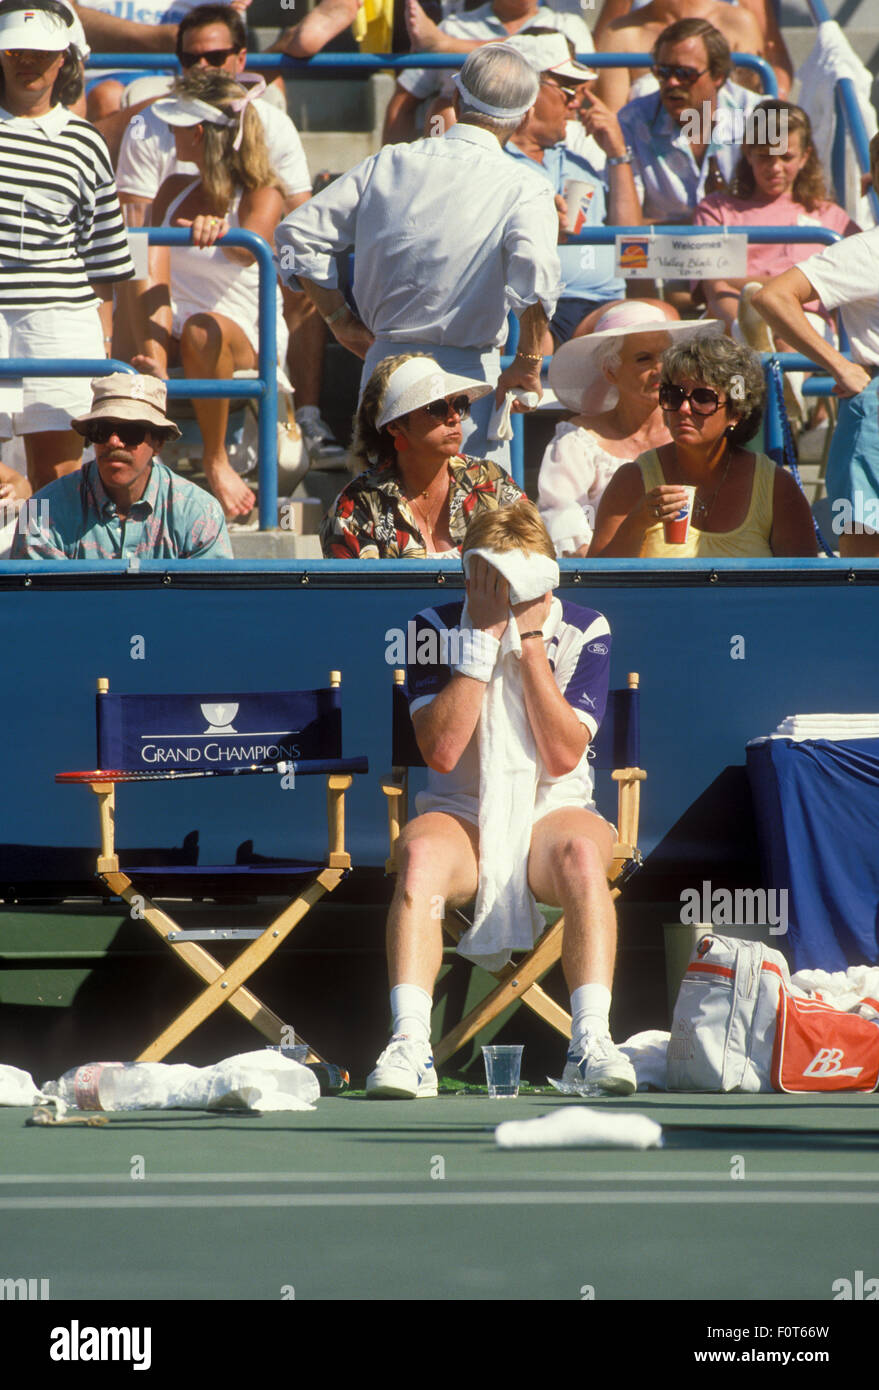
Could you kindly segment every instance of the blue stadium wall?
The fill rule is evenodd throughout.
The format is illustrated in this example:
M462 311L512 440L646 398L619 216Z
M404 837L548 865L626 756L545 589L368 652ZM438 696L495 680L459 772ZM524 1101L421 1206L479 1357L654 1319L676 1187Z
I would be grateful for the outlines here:
M0 564L0 648L3 665L3 793L0 810L0 932L11 902L95 892L89 877L98 839L96 801L85 788L56 786L55 772L95 766L94 694L97 677L108 676L111 690L227 692L323 685L331 668L342 670L346 754L368 754L371 773L356 778L347 799L347 843L355 865L347 901L362 893L381 918L387 817L379 783L390 768L390 684L386 634L421 609L460 594L460 571L414 561L353 566L342 562L234 563L209 569L186 563L82 566ZM649 971L661 971L661 922L677 919L679 893L709 877L716 886L760 886L760 861L744 764L747 740L773 731L784 716L797 712L858 712L875 708L879 689L879 566L872 562L794 561L667 564L610 560L588 566L564 561L561 596L604 611L613 630L613 683L623 685L628 671L640 673L642 694L642 764L648 771L642 802L641 844L647 860L623 907L657 952ZM118 797L118 843L138 850L180 846L197 831L200 863L232 862L242 840L268 856L322 852L326 844L323 779L299 779L292 791L271 777L121 788ZM664 1024L653 1008L635 1009L620 1031ZM372 1032L381 1037L385 1006L376 999ZM376 926L376 961L382 949Z

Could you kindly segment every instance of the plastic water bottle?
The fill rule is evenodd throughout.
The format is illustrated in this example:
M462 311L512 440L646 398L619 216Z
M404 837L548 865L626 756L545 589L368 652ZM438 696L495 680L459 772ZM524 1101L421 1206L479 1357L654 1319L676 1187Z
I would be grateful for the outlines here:
M45 1094L57 1096L69 1106L85 1111L112 1111L148 1107L150 1098L146 1092L151 1089L144 1064L113 1062L94 1062L70 1069L57 1081L47 1083L43 1088Z

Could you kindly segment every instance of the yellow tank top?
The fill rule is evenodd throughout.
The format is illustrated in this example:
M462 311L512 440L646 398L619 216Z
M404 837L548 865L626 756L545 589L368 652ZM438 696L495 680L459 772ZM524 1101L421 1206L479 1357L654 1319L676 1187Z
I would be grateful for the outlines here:
M662 522L655 524L646 530L639 554L640 558L759 558L771 556L770 541L773 519L773 501L776 466L765 454L756 454L749 512L740 526L728 532L708 532L691 525L684 545L672 545L665 542ZM666 482L657 452L651 449L637 459L646 492Z

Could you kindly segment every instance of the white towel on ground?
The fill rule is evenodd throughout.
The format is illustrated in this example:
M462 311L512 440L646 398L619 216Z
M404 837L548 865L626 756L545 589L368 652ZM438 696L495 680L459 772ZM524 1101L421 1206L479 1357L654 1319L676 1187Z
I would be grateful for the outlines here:
M479 880L474 924L457 945L460 954L490 970L498 970L509 961L512 950L531 949L545 927L527 883L527 869L540 765L536 746L527 715L518 665L522 649L517 625L511 614L483 703L479 727L480 771L479 824L480 837ZM463 560L466 576L472 555L479 555L499 570L510 586L511 603L525 602L546 594L559 583L558 565L547 557L515 550L499 554L489 550L468 551ZM542 632L548 638L557 633L561 620L561 603L554 597ZM470 626L466 602L460 623L465 630Z
M559 1107L550 1114L532 1120L503 1122L495 1129L495 1139L498 1146L507 1149L602 1147L645 1149L662 1146L662 1127L644 1115L572 1105Z

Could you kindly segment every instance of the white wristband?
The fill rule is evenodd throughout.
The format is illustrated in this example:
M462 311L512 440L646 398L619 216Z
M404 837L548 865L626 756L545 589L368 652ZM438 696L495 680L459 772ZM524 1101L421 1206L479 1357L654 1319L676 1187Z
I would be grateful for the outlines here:
M461 629L460 634L460 642L457 660L451 663L453 671L480 681L487 684L491 679L500 648L500 641L487 631L480 629Z

